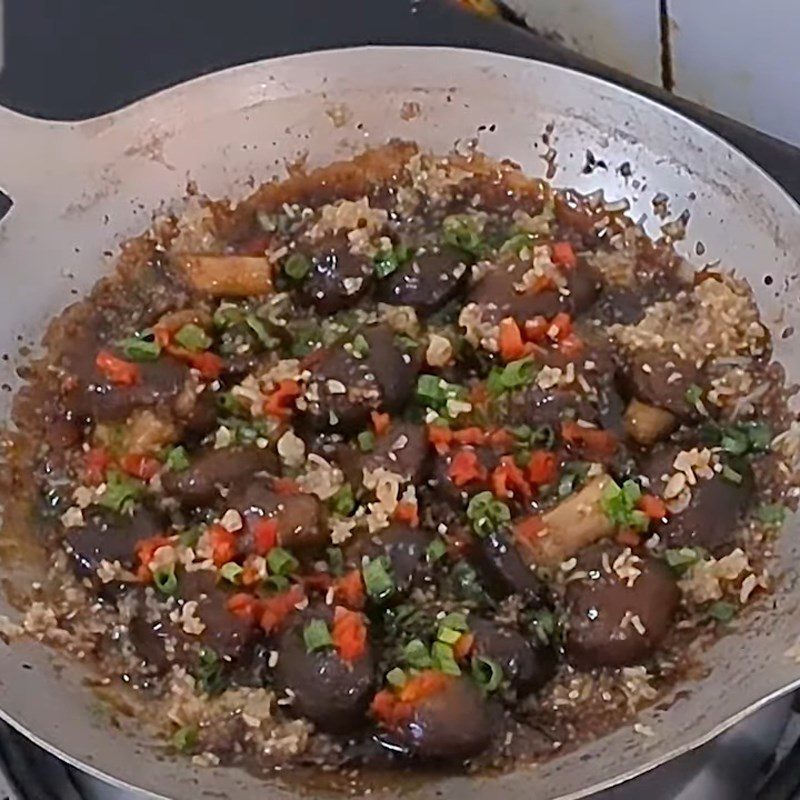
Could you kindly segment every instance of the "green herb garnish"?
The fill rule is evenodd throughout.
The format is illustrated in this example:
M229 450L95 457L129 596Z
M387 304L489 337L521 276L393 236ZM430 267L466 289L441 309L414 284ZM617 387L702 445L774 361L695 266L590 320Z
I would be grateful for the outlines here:
M664 554L664 558L667 564L675 571L680 574L684 573L688 568L702 559L703 554L700 550L695 548L684 547L667 549Z
M763 504L756 509L756 516L759 521L766 525L778 527L784 523L786 517L787 511L786 507L778 503L771 504Z
M462 401L467 398L468 392L466 388L456 384L452 384L437 376L429 374L421 374L417 380L416 395L418 400L444 417L448 419L453 417L448 407L450 400Z
M387 557L382 556L374 559L367 560L362 567L362 573L365 587L368 595L375 600L381 601L391 595L395 588L390 569L390 564Z
M326 649L333 646L333 641L327 625L322 619L313 619L306 624L303 630L303 637L307 652L311 653L320 650Z
M685 391L685 399L690 405L695 406L702 398L702 388L695 384L691 384Z
M125 339L119 342L119 346L126 358L131 361L137 362L152 361L157 359L161 352L161 346L154 334L151 330L147 330Z
M393 248L379 252L375 257L373 261L376 276L381 279L386 277L395 271L411 257L411 251L405 246L399 245Z
M556 493L559 498L563 498L568 496L574 492L576 488L584 482L588 474L590 464L578 461L565 464L562 470L556 489Z
M763 422L748 422L734 425L729 425L717 428L710 426L705 426L704 433L710 444L717 445L733 456L741 456L769 452L772 436L771 428Z
M185 726L178 729L171 738L171 744L176 750L182 753L187 753L192 751L196 745L198 740L198 732L196 726Z
M181 327L175 335L175 340L183 347L192 352L200 352L208 349L212 343L211 337L199 326L193 323L189 323Z
M742 483L743 478L741 474L726 464L722 467L721 476L724 480L737 485Z
M288 578L282 575L271 575L266 578L265 582L270 588L279 593L287 590L290 586L290 582Z
M526 357L509 363L502 367L493 367L487 379L487 390L494 395L498 395L530 385L536 377L536 367L532 358Z
M615 525L639 531L646 531L649 525L649 519L645 513L636 509L636 505L641 497L641 489L633 480L626 480L621 487L613 481L606 487L601 500L601 507L605 514Z
M269 552L267 556L267 565L272 576L288 576L297 570L299 566L298 560L287 550L281 547L273 547Z
M101 506L120 513L127 513L131 511L135 503L141 496L144 490L143 483L127 476L116 470L108 470L105 490L96 502Z
M512 236L503 243L500 248L500 253L506 253L511 252L518 255L525 247L530 248L535 245L537 237L531 234L525 233L520 233Z
M431 541L426 550L427 559L429 563L434 563L442 558L446 554L447 550L445 542L441 538L437 537Z
M487 692L492 692L497 690L501 685L504 677L502 669L498 663L492 659L482 656L473 656L471 663L471 668L473 679Z
M310 258L304 254L296 252L288 256L285 261L283 268L286 275L295 280L303 280L308 274L313 266Z
M368 355L370 350L368 341L366 339L363 335L359 333L353 339L351 345L353 355L359 358L363 358Z
M465 214L457 214L446 217L443 221L443 238L446 243L473 255L477 256L484 252L485 246L482 237L481 226L476 217Z
M557 621L553 612L546 609L540 609L534 612L533 619L534 628L537 635L543 643L548 644L552 641L557 631Z
M226 562L220 569L220 574L222 578L231 583L237 583L243 571L243 568L235 562Z
M209 695L215 695L221 693L225 687L225 683L223 671L223 663L218 657L215 651L210 648L201 648L199 655L199 661L196 672L196 676L202 690Z
M723 601L716 601L709 607L708 611L710 616L720 622L728 622L737 614L737 607L730 603Z
M555 442L555 433L552 427L548 425L543 425L534 427L524 424L509 429L518 444L527 447L534 447L538 446L551 450Z
M471 498L467 507L466 513L474 531L478 536L483 537L499 530L502 526L510 521L511 515L509 508L506 504L496 499L490 490L476 494Z
M405 673L402 669L395 667L386 674L386 682L393 686L400 689L407 681L407 677Z
M358 446L362 453L371 453L375 445L375 437L372 431L364 430L358 434L357 439Z
M339 576L343 574L344 570L344 556L341 549L337 547L331 547L326 550L327 560L329 565L331 574L335 576Z
M178 587L178 582L175 573L174 565L157 571L153 575L154 584L161 593L167 595L173 595Z
M214 311L213 318L213 324L218 328L223 330L243 322L245 318L245 312L239 307L235 305L223 303Z
M460 612L452 612L447 614L438 621L440 628L442 627L455 630L459 632L464 632L468 630L468 623L466 615Z
M461 674L461 670L454 658L453 647L441 641L437 641L432 644L431 650L432 666L436 669L446 674L457 676Z
M245 318L245 323L256 336L261 344L266 348L275 348L279 343L277 339L269 334L263 322L255 314L247 314Z
M189 467L190 463L187 452L183 446L177 446L170 449L165 460L165 466L170 470L174 472L183 471Z
M404 646L402 653L402 657L405 663L409 666L416 669L424 669L431 666L431 658L430 653L426 645L419 639L413 639Z
M355 501L352 487L350 483L344 483L330 501L330 506L332 511L342 516L347 516L351 514L355 507Z

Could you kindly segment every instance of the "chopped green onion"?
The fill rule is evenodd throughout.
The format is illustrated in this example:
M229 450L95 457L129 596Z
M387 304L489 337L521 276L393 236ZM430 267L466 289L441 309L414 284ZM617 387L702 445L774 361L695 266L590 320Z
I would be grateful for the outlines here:
M716 601L708 609L710 616L721 622L728 622L737 614L737 608L733 604L723 601Z
M440 559L446 554L447 550L446 544L441 538L437 537L432 540L428 546L426 552L427 559L429 563L434 563Z
M327 625L322 619L313 619L306 624L303 630L303 636L306 649L309 653L328 648L333 646L333 641Z
M423 642L419 639L413 639L404 646L402 653L403 660L409 666L416 669L424 669L431 666L431 658L429 650Z
M396 271L401 264L408 260L411 254L409 249L402 246L383 250L376 255L373 261L375 274L380 279L384 278Z
M507 505L495 499L491 491L485 491L475 495L470 499L466 513L468 518L471 522L474 532L479 536L484 537L498 530L511 519L511 514Z
M235 562L226 562L220 569L220 573L223 578L231 583L237 583L240 575L243 571L243 568Z
M253 314L248 314L245 318L245 322L250 329L254 332L262 345L267 348L275 348L279 343L277 339L269 334L263 322L258 317Z
M299 252L295 252L288 256L283 267L285 273L291 278L295 280L303 280L308 274L312 267L312 263L309 257Z
M535 246L536 236L526 233L520 233L510 237L501 245L500 252L505 253L512 252L518 255L523 248Z
M766 452L770 450L772 438L772 430L767 424L763 423L753 422L745 425L752 450L759 452Z
M284 592L289 588L290 582L287 577L280 575L271 575L266 578L266 584L277 592Z
M437 635L437 640L446 643L444 644L454 645L460 638L462 633L454 629L440 626Z
M96 502L101 506L120 513L126 513L132 510L134 504L144 491L144 487L141 482L133 479L116 470L108 470L105 490Z
M330 504L332 511L342 516L347 516L351 514L355 507L355 501L352 487L350 483L344 483L331 499Z
M550 611L546 609L541 609L534 612L533 620L537 636L546 644L551 642L557 630L557 623L555 615Z
M363 453L369 453L374 449L375 441L375 437L372 431L366 430L359 433L357 437L357 440L359 448Z
M695 384L691 384L685 391L685 399L690 405L695 406L702 398L702 388Z
M778 503L771 504L763 504L755 512L759 521L766 525L778 527L782 525L785 520L787 512L786 507Z
M735 428L731 428L724 433L721 440L721 447L727 452L733 455L743 455L748 451L750 444L746 432Z
M509 363L502 367L493 367L487 379L487 390L494 395L498 395L530 385L536 377L536 367L532 358L526 357Z
M405 334L399 334L394 336L394 340L398 347L405 353L414 352L419 346L419 342L412 337Z
M210 648L201 648L199 655L199 663L197 668L196 675L201 688L205 692L210 695L215 695L221 693L225 687L225 683L223 671L223 664L218 657L214 650Z
M364 358L370 352L369 344L365 337L359 333L353 339L351 344L352 346L352 351L355 356L359 358Z
M191 752L197 744L198 736L198 732L195 726L188 725L178 729L173 735L171 739L172 746L178 751L184 753Z
M439 621L440 626L446 627L460 632L464 632L468 630L468 624L467 617L464 613L458 612L452 612L447 614L442 618Z
M748 454L768 452L771 446L772 434L771 428L763 422L750 422L736 425L731 425L716 429L712 427L706 428L705 433L712 443L718 442L723 449L734 456L739 456Z
M433 643L431 650L431 655L434 668L446 674L457 676L462 673L454 657L452 647L440 641Z
M193 548L196 546L202 533L200 527L195 526L186 529L179 534L179 538L182 545Z
M702 552L694 548L685 547L668 549L664 552L664 558L667 564L674 570L680 574L686 571L688 568L702 559Z
M245 317L245 312L239 307L235 305L222 303L215 311L213 315L213 322L216 328L225 329L244 322Z
M486 249L481 236L481 225L476 217L465 214L457 214L446 217L443 221L443 240L452 246L474 255L479 255Z
M469 392L465 387L449 383L438 376L429 374L421 374L417 380L416 396L424 405L436 411L448 419L451 415L448 409L448 402L452 400L465 400Z
M214 397L217 405L222 412L226 414L237 415L242 413L245 410L239 400L230 392L221 392Z
M178 582L175 573L174 564L170 567L156 571L153 575L154 584L161 593L167 595L173 595L178 587Z
M327 559L330 569L331 574L335 576L340 576L344 571L344 556L342 550L337 547L331 547L326 550Z
M547 449L552 449L555 439L555 433L552 427L548 425L543 425L534 427L524 424L509 429L519 444L531 447L539 445Z
M193 352L198 352L206 350L212 345L212 338L199 326L193 323L188 323L179 329L174 338L181 346Z
M295 557L287 550L281 547L273 547L269 552L267 556L267 564L271 574L277 576L287 576L296 571L299 567L299 563Z
M563 498L568 496L586 479L590 466L587 462L569 462L564 466L557 487L556 493L559 498Z
M615 525L630 528L639 531L645 531L649 524L649 519L646 514L636 509L636 505L641 497L641 489L633 480L626 480L621 487L613 481L607 486L601 499L601 506L604 513Z
M391 685L398 688L404 686L407 681L407 677L405 673L402 669L395 667L386 674L386 681Z
M455 592L458 597L463 600L478 604L483 603L487 601L487 595L481 584L477 573L473 567L464 561L459 561L455 565L452 571L452 576Z
M362 567L362 573L365 587L368 595L376 600L382 600L389 596L394 590L394 582L390 570L390 564L386 557L382 556L374 559L367 560Z
M741 474L733 469L727 464L723 466L721 474L722 478L727 481L734 484L741 484L743 479Z
M161 352L161 345L156 339L152 331L147 330L119 342L119 345L126 358L135 362L139 362L156 360L159 356Z
M492 659L482 656L473 656L471 661L472 675L475 681L487 692L492 692L497 690L501 685L504 677L502 669L498 663Z
M165 464L168 469L174 472L182 471L188 468L190 464L186 449L182 446L177 446L170 449L165 460Z

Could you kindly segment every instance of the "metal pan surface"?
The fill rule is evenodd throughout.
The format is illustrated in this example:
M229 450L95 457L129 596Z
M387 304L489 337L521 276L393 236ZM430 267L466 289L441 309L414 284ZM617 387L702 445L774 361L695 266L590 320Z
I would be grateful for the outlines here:
M602 188L608 199L629 198L634 219L645 213L650 234L659 228L650 202L657 192L668 194L673 213L692 212L684 252L697 266L717 258L750 280L791 383L800 380L800 355L793 329L800 330L797 264L800 253L800 210L769 177L721 139L671 111L616 86L556 66L484 52L446 48L378 47L324 52L262 61L192 81L105 116L79 123L47 123L0 110L0 186L15 203L0 225L0 352L17 353L20 343L37 342L47 321L109 268L98 255L149 225L151 209L178 204L190 179L211 196L246 194L251 178L258 182L284 172L285 163L307 154L309 165L322 164L399 136L441 153L474 138L489 155L512 158L536 176L555 165L554 183L588 192ZM706 653L708 673L640 720L656 733L646 738L629 727L541 766L494 777L441 777L376 793L381 798L485 800L580 798L623 781L699 746L771 700L800 684L800 664L785 654L798 637L798 526L795 518L784 533L774 569L782 575L777 593ZM0 647L0 715L47 749L115 785L169 798L230 797L264 792L264 782L236 770L193 767L186 759L175 763L139 731L113 728L89 712L93 700L81 668L32 641ZM0 383L18 386L14 358L0 362ZM298 797L299 787L277 784L268 790L275 800ZM585 170L587 149L607 166ZM9 392L0 396L0 416L8 413ZM5 599L0 599L0 613L15 614Z

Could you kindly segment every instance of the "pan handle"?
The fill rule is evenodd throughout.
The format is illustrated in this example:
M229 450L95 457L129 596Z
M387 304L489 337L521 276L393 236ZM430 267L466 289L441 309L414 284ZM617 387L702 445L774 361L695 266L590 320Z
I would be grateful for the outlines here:
M77 123L47 121L34 118L0 106L0 207L0 225L14 206L36 209L37 201L36 194L47 191L47 184L55 185L67 164L73 164L80 157L81 143ZM31 175L37 176L37 180L31 181ZM31 197L22 196L31 192Z

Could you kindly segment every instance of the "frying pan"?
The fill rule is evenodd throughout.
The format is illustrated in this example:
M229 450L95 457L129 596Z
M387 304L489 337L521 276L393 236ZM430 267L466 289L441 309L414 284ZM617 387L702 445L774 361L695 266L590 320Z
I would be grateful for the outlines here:
M652 195L665 192L675 216L687 208L692 216L682 252L697 266L717 258L750 280L791 382L800 378L800 364L793 329L800 329L796 260L800 250L800 210L768 176L722 140L679 115L614 85L551 65L483 52L445 48L377 47L324 52L263 61L191 81L114 113L79 123L47 123L0 110L0 185L15 204L0 225L0 352L16 353L20 343L36 343L47 320L109 269L99 255L148 226L151 209L178 208L189 178L212 196L245 194L252 184L284 172L284 164L304 155L315 166L399 136L441 153L474 140L489 155L512 158L536 176L555 166L554 183L589 192L602 188L608 200L629 198L634 219L646 214L645 227L654 235L662 222L653 215ZM701 745L775 698L800 685L800 664L785 654L798 636L797 521L792 519L778 547L779 589L703 655L704 674L640 718L656 735L645 737L628 727L537 767L489 777L437 777L410 787L397 782L374 795L424 800L431 798L580 798L624 781ZM91 712L92 697L82 667L32 641L0 646L0 716L66 761L118 785L165 797L195 800L199 792L221 797L263 794L264 782L237 770L193 767L186 759L175 763L135 725L114 728ZM14 388L19 384L13 359L0 362L0 382ZM302 792L296 785L274 783L269 797L288 800ZM605 165L585 170L587 149ZM8 413L9 392L0 399L0 414ZM0 612L16 613L3 598Z

